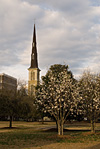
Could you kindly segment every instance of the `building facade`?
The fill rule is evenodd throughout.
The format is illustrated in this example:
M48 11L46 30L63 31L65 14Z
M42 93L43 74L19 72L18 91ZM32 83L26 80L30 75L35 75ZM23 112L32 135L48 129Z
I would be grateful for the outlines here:
M4 74L0 74L0 91L10 91L15 93L17 90L17 79L13 77L3 73Z
M32 46L31 61L30 67L28 69L29 73L28 86L28 94L30 95L34 95L35 93L35 88L38 84L39 86L40 78L40 69L38 67L38 63L37 52L36 37L36 32L35 25L34 23L34 28L33 37Z

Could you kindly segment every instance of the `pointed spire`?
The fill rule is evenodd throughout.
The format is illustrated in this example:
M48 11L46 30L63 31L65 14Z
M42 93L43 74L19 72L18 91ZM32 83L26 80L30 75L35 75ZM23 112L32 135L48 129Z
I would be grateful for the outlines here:
M35 25L34 23L34 27L33 38L33 43L36 43L36 33L35 29Z
M36 40L36 32L35 25L34 23L34 27L33 38L32 47L31 60L31 64L30 68L38 68L37 54Z

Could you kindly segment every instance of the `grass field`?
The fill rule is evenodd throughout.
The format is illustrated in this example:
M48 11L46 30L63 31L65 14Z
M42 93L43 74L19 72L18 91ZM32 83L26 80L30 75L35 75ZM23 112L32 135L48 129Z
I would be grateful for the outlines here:
M43 148L47 149L52 148L56 148L75 149L75 145L77 149L79 148L82 149L82 145L83 147L87 147L98 144L100 141L100 125L98 122L96 125L96 130L97 130L95 134L91 134L90 131L90 124L88 123L77 123L65 124L65 127L64 136L58 136L55 127L56 129L56 126L54 122L46 122L43 124L40 122L13 122L13 128L11 129L8 128L9 124L8 122L0 122L0 149L12 149L10 148L19 149L30 149L39 148L43 149Z

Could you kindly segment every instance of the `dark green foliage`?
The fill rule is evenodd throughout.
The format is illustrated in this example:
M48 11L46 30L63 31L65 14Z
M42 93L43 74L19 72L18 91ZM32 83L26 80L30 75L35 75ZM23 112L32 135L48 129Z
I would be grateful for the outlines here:
M11 113L10 112L9 108L11 103L8 96L0 94L0 116L7 116Z
M48 82L50 81L49 74L51 71L53 75L57 78L58 78L59 81L59 73L63 72L65 69L67 73L72 79L73 77L72 72L68 70L68 65L54 64L56 65L51 65L51 66L45 76L42 77L43 82L48 86Z
M21 94L21 91L17 93L15 94L17 95L13 96L10 94L2 94L1 92L0 97L0 117L6 117L8 121L9 120L10 120L10 124L9 126L11 129L12 125L12 121L17 119L17 120L21 118L22 119L28 120L27 119L31 117L28 115L30 115L33 103L33 102L30 97L24 94L24 97L22 92Z

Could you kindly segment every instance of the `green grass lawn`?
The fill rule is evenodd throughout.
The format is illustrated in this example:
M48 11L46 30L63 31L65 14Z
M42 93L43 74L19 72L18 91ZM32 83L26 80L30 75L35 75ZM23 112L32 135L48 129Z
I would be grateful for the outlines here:
M44 145L48 145L54 143L64 143L62 142L71 143L76 143L80 142L80 143L96 141L100 141L100 131L98 130L95 134L91 134L89 130L89 124L80 123L74 124L67 124L65 125L67 129L65 130L64 135L65 136L58 136L56 131L55 128L51 128L51 129L48 127L52 127L56 124L54 123L43 123L45 124L30 122L14 122L13 125L14 127L11 129L7 128L8 124L8 122L0 122L0 149L5 148L3 149L8 149L12 148L16 149L17 148L19 149L24 148L39 147ZM99 128L100 126L100 124L96 124L98 125L97 128ZM83 129L84 128L86 129Z

